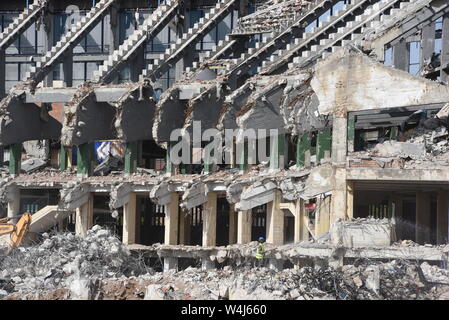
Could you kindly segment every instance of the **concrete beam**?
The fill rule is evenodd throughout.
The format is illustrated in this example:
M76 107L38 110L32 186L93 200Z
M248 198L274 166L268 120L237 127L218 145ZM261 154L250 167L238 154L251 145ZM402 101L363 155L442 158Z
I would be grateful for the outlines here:
M186 210L189 210L205 203L208 201L207 187L206 186L203 182L199 181L192 184L192 186L183 193L181 207Z
M249 210L258 206L269 203L275 199L275 192L277 187L275 183L268 179L263 181L257 181L251 185L243 189L243 191L240 196L240 201L235 204L236 210Z
M111 128L115 115L115 108L107 103L99 103L94 100L92 91L86 91L82 97L76 97L68 104L64 114L64 122L61 134L61 143L65 146L76 146L98 140L106 140L115 138Z
M173 198L172 197L173 190L167 182L162 182L154 187L150 192L150 197L153 202L159 205L166 205L170 204Z
M57 120L50 116L46 105L39 107L35 104L29 103L23 103L21 95L10 94L8 97L1 101L0 110L0 145L8 145L32 140L59 139L62 126Z
M351 50L346 49L338 51L326 59L317 63L311 85L318 97L320 103L318 110L322 115L331 114L343 115L350 111L370 110L377 109L407 107L415 105L442 103L449 101L449 88L436 82L412 75L407 72L388 67L375 61L367 56ZM336 87L336 83L342 84Z
M71 211L76 209L87 203L89 201L91 193L90 188L90 184L86 183L71 185L63 187L60 191L60 200L59 207L63 209Z
M110 195L109 207L113 210L124 206L129 203L128 202L132 200L133 193L132 186L130 183L121 183L116 186L112 186L111 190Z
M115 104L116 110L116 116L114 124L117 132L117 138L123 141L132 142L143 140L149 140L153 139L152 133L152 129L154 118L155 106L155 102L153 99L153 90L151 86L147 84L140 85L140 84L131 89Z

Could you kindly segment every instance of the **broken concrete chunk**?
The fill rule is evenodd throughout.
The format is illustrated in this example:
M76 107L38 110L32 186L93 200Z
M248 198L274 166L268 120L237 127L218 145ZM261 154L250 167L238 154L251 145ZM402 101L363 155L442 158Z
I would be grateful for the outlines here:
M425 143L415 143L392 141L387 141L376 145L373 151L379 156L388 157L398 157L405 158L418 159L426 154Z

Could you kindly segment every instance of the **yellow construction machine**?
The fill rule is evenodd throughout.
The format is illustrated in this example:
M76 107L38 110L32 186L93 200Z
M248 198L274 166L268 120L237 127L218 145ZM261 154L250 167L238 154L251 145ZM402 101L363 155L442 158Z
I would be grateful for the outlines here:
M26 213L20 216L4 218L0 219L0 236L10 234L10 248L17 248L20 244L27 233L32 220L31 214ZM15 219L19 219L16 224L12 224L7 222Z

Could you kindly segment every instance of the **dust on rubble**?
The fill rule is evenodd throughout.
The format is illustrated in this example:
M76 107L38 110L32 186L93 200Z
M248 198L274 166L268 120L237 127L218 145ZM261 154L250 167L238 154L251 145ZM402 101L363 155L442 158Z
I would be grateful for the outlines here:
M98 226L94 226L83 239L70 233L59 233L43 236L43 241L30 247L18 249L8 256L0 255L0 300L61 300L65 299L84 300L215 300L223 299L238 300L383 300L422 300L449 299L449 272L434 265L401 260L393 260L389 262L378 262L366 259L357 260L350 264L336 269L323 265L310 265L278 271L263 267L255 268L248 262L212 270L203 270L192 267L179 271L156 272L145 264L142 256L132 255L125 245L109 231Z

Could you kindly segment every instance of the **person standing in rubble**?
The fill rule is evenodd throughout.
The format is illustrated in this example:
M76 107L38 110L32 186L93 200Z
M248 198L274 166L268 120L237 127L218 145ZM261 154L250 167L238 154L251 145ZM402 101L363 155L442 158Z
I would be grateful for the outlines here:
M258 242L258 244L256 250L256 267L263 267L265 264L265 254L266 252L265 241L264 237L259 237Z

